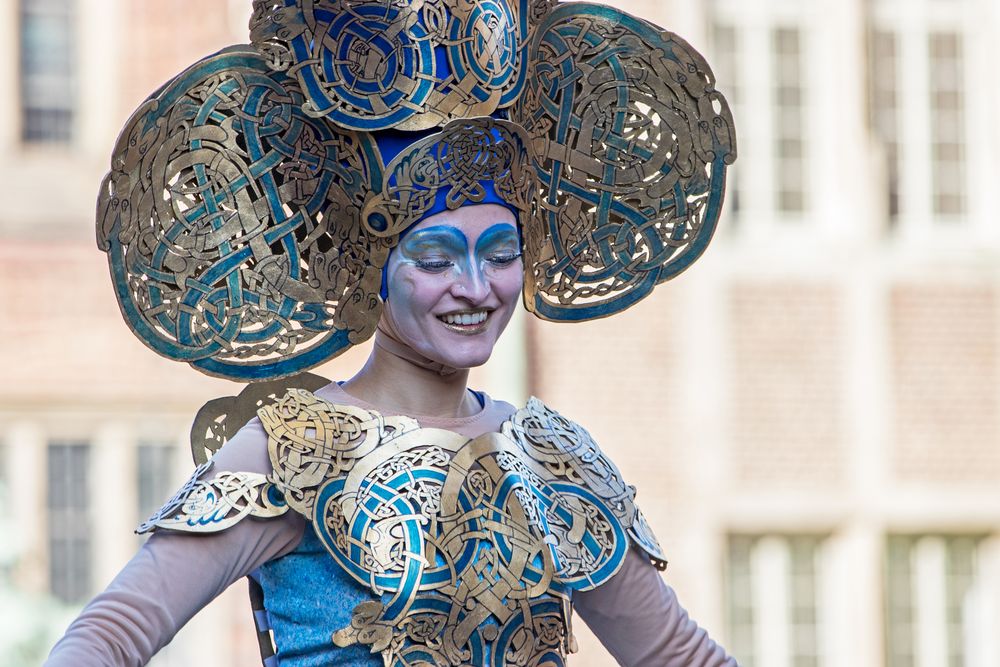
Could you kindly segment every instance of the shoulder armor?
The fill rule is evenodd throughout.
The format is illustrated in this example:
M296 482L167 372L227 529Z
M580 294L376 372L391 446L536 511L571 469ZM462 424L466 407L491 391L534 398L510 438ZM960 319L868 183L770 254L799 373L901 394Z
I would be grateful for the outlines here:
M153 532L157 529L168 529L185 532L206 533L217 532L227 529L247 517L270 518L284 514L289 509L281 495L267 479L265 475L259 473L223 471L210 479L200 479L213 466L214 461L210 460L197 467L191 477L166 504L138 527L135 532L141 534Z
M406 417L384 417L378 413L351 406L335 405L303 389L291 389L274 403L257 411L268 438L268 451L273 469L273 482L291 508L309 519L313 519L313 508L318 489L328 479L338 477L350 471L358 460L372 452L379 443L393 436L420 429L416 420Z
M586 429L549 408L539 398L531 397L526 405L504 423L503 433L522 448L529 457L541 463L554 476L582 486L596 494L618 518L634 543L643 549L654 565L661 570L666 568L667 560L656 538L635 502L636 488L625 483L618 468L602 451Z
M293 389L275 402L257 411L268 437L268 451L273 470L270 480L290 508L304 516L327 551L349 576L379 597L355 607L350 625L332 634L337 646L365 644L391 664L440 650L457 664L485 664L485 650L501 656L524 649L523 664L539 664L553 646L560 654L572 646L569 605L572 592L594 589L610 579L623 565L631 542L640 545L660 568L666 561L634 502L635 493L585 430L533 399L494 432L471 438L443 429L423 428L410 417L387 417L371 410L335 404L302 390Z

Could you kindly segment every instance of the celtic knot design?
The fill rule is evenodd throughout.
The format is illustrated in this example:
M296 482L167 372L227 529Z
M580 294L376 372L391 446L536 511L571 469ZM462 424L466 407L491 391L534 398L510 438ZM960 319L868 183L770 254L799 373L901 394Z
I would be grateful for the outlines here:
M265 475L256 473L224 471L208 480L201 479L212 466L214 462L210 460L196 468L191 477L171 499L135 530L137 534L149 533L159 529L169 529L190 532L216 532L229 528L248 516L272 518L283 514L289 509L282 498L267 481Z
M525 244L527 305L540 317L553 320L587 320L619 312L649 294L656 285L677 275L699 257L713 234L722 203L726 166L736 159L732 117L725 99L715 90L713 76L705 60L680 38L617 10L599 5L574 2L556 6L536 29L530 49L530 73L523 97L512 109L512 119L522 125L532 138L543 195L543 221L528 229Z
M731 113L705 60L679 37L609 6L546 0L254 0L250 26L252 46L234 46L188 67L142 104L122 130L98 202L98 244L106 251L121 311L133 332L155 352L213 375L252 382L283 378L313 367L372 336L381 313L382 270L397 237L444 199L449 210L487 200L487 183L520 215L525 273L524 303L538 318L561 321L590 320L623 311L690 266L707 247L720 216L726 169L737 157ZM420 137L385 165L372 132L426 130L442 131Z
M612 461L603 454L588 432L579 425L546 408L537 398L531 398L526 410L519 412L504 425L504 434L521 447L531 458L540 462L554 475L596 491L621 518L630 517L635 513L634 488L624 484L619 471Z
M625 560L630 535L640 522L644 541L637 541L658 561L663 555L632 501L633 493L582 428L533 400L504 424L503 429L471 440L452 432L416 427L412 420L328 403L304 391L295 390L259 413L268 435L275 488L282 490L293 508L305 515L333 558L349 575L382 598L357 605L350 625L333 634L336 645L363 644L382 654L387 665L431 664L562 665L572 642L569 624L571 590L590 590L611 578Z
M547 4L534 0L321 0L305 3L295 0L255 0L251 25L251 42L270 54L275 65L284 66L298 78L308 99L305 110L313 116L323 116L342 127L370 132L390 128L425 131L453 119L486 116L515 102L524 86L531 23L527 17Z
M387 165L381 192L372 194L362 210L362 222L373 236L396 237L428 213L441 189L447 189L446 204L449 209L482 202L487 194L483 181L491 181L497 194L521 213L525 223L533 213L538 184L531 164L526 136L521 128L510 122L489 118L450 122L442 131L415 142L398 155Z
M249 47L233 47L193 65L151 98L130 118L118 140L98 203L98 245L107 252L121 310L136 335L161 355L186 362L209 374L244 380L286 377L327 359L372 335L381 309L378 293L389 243L369 236L358 226L359 212L371 186L381 181L381 161L372 137L341 130L303 114L304 98L293 78L271 71L267 58Z
M258 410L258 415L269 437L268 449L273 469L272 483L284 494L289 505L298 512L311 518L318 487L331 475L340 475L350 471L358 459L372 452L381 440L395 433L403 433L417 428L416 422L405 417L394 418L388 423L380 415L359 408L345 407L335 412L327 409L328 403L303 389L292 389L280 399Z
M287 393L291 387L315 391L328 384L330 380L310 373L303 373L298 375L271 381L259 382L246 385L237 396L227 396L213 399L205 403L198 412L193 422L190 435L191 448L194 462L199 465L207 461L240 429L250 421L261 407L272 403Z

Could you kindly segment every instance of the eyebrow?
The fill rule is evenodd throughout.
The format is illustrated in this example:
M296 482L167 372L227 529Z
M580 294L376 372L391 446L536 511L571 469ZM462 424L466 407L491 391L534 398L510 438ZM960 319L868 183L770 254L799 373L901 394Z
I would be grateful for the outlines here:
M456 228L444 225L431 227L416 231L404 238L403 245L405 251L414 252L437 245L444 246L449 249L464 253L468 247L467 239L463 233Z
M485 230L479 237L476 244L476 249L477 253L481 251L485 248L489 248L512 240L514 245L519 248L520 244L519 234L514 226L508 223L498 223Z

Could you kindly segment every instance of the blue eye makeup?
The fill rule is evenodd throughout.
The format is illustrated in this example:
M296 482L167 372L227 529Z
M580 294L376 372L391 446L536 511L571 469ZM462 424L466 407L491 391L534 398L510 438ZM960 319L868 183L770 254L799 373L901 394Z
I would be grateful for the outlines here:
M421 269L433 272L440 272L450 268L461 262L468 251L467 239L461 231L453 227L445 226L435 226L413 232L404 238L399 248L402 258Z
M398 249L402 260L430 273L442 273L450 271L464 273L476 270L483 272L508 266L520 258L520 240L516 228L508 223L500 223L492 226L483 232L477 240L474 250L470 252L468 240L464 233L455 227L444 225L430 227L413 232L405 236Z
M476 255L492 265L500 267L506 266L520 257L520 240L516 229L511 224L498 224L489 228L482 233L477 241L476 248Z

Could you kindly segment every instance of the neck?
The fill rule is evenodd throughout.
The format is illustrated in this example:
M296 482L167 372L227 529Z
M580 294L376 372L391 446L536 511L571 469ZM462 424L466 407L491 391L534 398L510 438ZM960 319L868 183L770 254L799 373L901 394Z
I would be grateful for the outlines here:
M396 354L385 347L376 344L363 368L352 378L343 384L344 391L379 408L381 412L446 418L467 417L479 412L480 406L467 390L468 369L463 369L444 375L436 370L423 367L412 361Z

